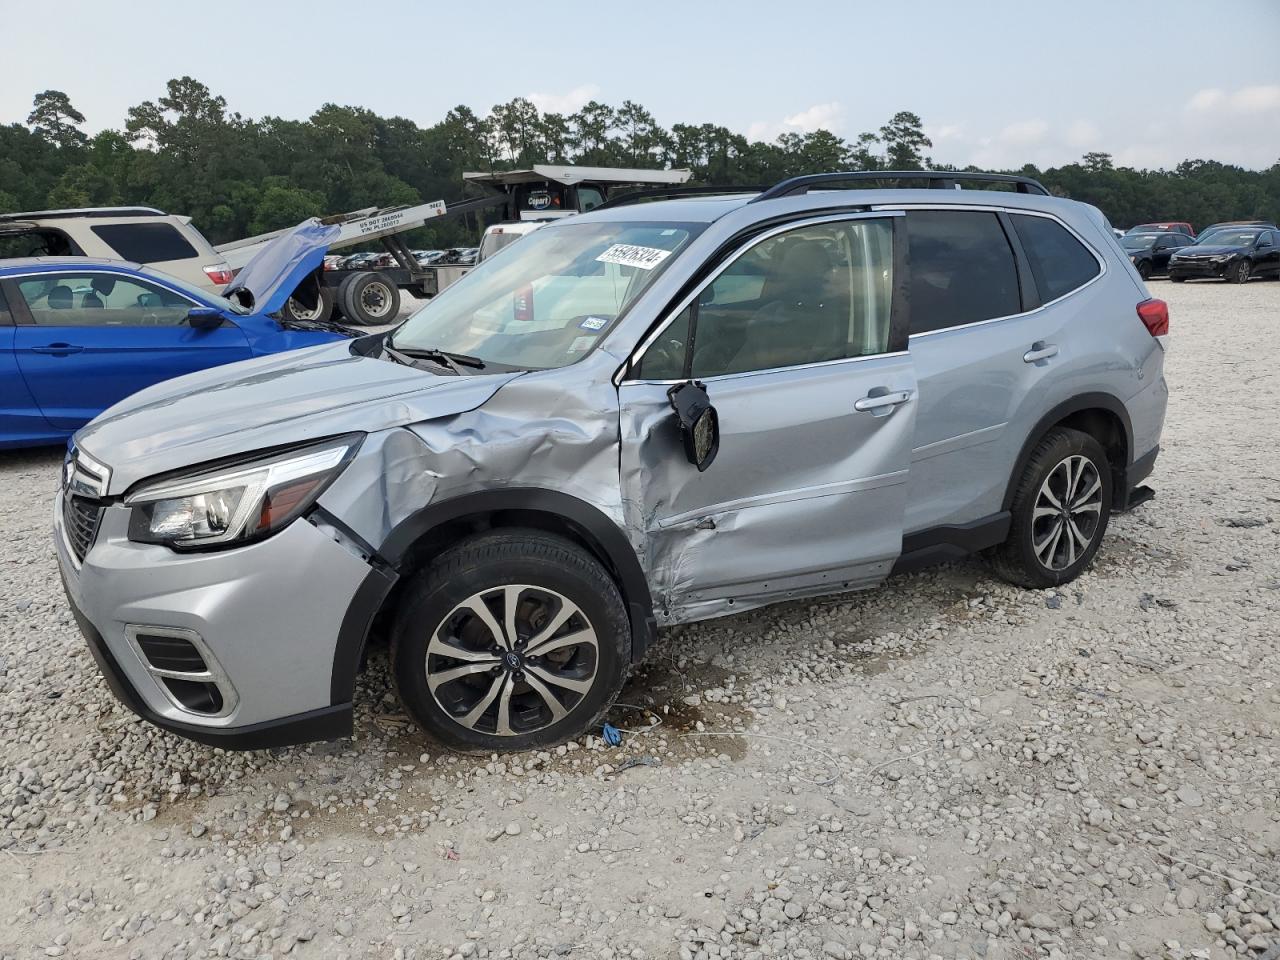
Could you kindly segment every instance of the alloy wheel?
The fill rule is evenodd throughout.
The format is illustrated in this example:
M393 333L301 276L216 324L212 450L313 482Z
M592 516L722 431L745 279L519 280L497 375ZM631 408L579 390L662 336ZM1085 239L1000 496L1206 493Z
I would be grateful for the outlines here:
M456 722L476 732L500 736L514 736L535 732L562 720L593 689L599 665L599 648L595 630L581 609L565 596L551 589L524 584L508 584L479 591L457 605L436 628L426 647L426 675L428 688L437 705Z
M1101 517L1103 488L1101 476L1092 460L1082 455L1071 455L1057 464L1043 482L1035 500L1032 518L1032 546L1038 561L1049 570L1060 571L1072 566L1085 554L1097 533Z

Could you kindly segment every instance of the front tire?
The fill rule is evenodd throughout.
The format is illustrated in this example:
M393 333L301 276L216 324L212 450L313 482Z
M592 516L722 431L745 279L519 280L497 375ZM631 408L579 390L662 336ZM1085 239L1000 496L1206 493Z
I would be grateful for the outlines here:
M1251 263L1247 260L1243 260L1233 268L1228 277L1233 283L1240 284L1247 283L1251 277Z
M992 563L999 576L1018 586L1037 589L1058 586L1075 579L1089 565L1097 551L1108 526L1113 496L1110 465L1103 449L1094 437L1074 429L1054 428L1039 442L1029 459L1018 482L1011 507L1011 526L1007 540L993 551Z
M559 744L597 726L614 701L625 679L631 648L630 625L618 587L603 566L585 550L555 535L533 530L506 530L478 534L444 551L410 583L395 620L390 648L397 693L406 709L430 736L455 749L480 752L528 750Z

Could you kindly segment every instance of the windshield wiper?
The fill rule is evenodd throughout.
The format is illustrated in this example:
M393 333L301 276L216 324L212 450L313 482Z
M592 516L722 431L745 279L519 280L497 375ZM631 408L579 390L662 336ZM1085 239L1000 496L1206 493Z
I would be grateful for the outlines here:
M420 348L392 347L384 342L384 349L397 352L407 357L417 359L425 359L448 367L459 375L463 375L462 365L476 369L484 369L486 365L484 361L476 357L468 355L446 351L436 348Z

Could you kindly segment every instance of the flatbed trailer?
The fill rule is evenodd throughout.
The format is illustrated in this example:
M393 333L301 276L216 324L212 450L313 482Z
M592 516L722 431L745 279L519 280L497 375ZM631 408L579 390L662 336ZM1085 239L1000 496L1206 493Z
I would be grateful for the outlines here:
M398 316L402 289L419 298L431 298L472 268L469 264L419 264L401 234L441 221L507 204L505 195L490 195L449 204L439 200L419 205L384 208L371 207L318 219L320 223L339 226L339 233L327 250L334 251L377 242L392 256L396 266L374 269L320 270L303 282L283 310L291 319L317 321L340 317L357 325L390 323ZM242 268L268 243L286 231L279 230L215 246L234 270Z

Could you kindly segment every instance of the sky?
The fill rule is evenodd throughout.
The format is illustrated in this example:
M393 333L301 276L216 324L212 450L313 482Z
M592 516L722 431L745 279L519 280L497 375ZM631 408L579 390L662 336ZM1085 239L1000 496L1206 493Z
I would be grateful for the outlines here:
M1133 4L1122 0L839 2L737 0L734 4L659 0L627 5L562 0L554 4L376 3L282 0L194 3L61 0L54 8L26 0L0 0L5 43L5 81L0 87L0 123L25 122L35 92L62 89L86 118L86 131L122 127L129 106L162 95L167 79L190 74L246 116L307 117L325 102L353 105L431 125L460 103L483 115L494 105L524 95L544 109L571 112L592 98L616 105L629 98L646 106L661 124L712 122L760 139L824 128L851 140L904 109L922 116L936 162L992 168L1058 165L1093 151L1110 152L1118 165L1154 168L1202 157L1259 169L1280 161L1280 0L1165 0Z

